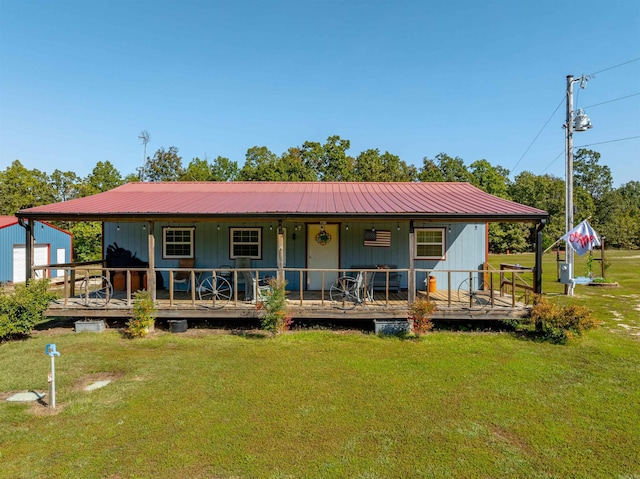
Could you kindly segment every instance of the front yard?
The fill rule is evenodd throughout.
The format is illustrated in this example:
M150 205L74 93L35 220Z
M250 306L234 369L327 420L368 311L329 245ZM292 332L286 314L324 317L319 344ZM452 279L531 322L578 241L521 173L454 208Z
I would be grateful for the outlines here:
M0 477L111 477L338 478L443 477L639 478L638 447L640 435L640 338L634 328L640 327L640 256L629 254L617 260L611 253L612 265L608 274L623 286L614 290L577 287L575 301L593 307L604 326L567 346L531 341L511 333L438 331L417 341L386 338L355 331L298 331L272 339L253 331L235 332L200 329L177 335L161 331L144 340L126 340L115 328L101 334L75 334L67 327L39 330L29 340L0 344L0 398L13 391L46 390L49 359L45 354L45 344L55 343L62 356L56 359L57 408L54 414L40 404L0 402ZM547 267L544 289L558 302L569 301L555 293L556 286ZM111 384L90 392L82 388L93 380L111 378ZM526 254L497 260L526 264Z

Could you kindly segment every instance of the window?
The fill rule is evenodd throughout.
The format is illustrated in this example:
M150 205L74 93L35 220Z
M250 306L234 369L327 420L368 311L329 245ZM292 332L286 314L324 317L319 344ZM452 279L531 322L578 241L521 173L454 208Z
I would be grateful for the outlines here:
M444 259L445 253L445 237L444 228L415 228L416 247L415 258L418 259Z
M248 257L254 259L261 259L262 244L261 243L261 228L230 228L230 258L234 259L238 257Z
M163 230L163 258L169 259L178 258L194 258L194 232L195 228L181 228L165 227Z

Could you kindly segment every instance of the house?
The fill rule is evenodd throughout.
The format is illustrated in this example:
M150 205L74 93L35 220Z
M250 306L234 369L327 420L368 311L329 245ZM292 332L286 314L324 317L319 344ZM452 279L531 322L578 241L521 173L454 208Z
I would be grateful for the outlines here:
M27 237L24 229L19 223L19 219L14 216L0 216L0 283L6 283L11 282L15 283L24 282L26 277L26 251L25 242ZM33 265L39 265L58 264L71 262L72 256L72 234L45 222L35 221L32 229L33 247ZM37 277L41 277L44 273L49 277L55 277L62 276L62 271L57 269L38 270Z
M313 291L326 292L336 283L336 279L350 270L378 269L376 285L388 300L389 292L406 292L406 299L411 303L430 275L436 290L452 291L469 278L481 281L488 256L488 222L530 222L538 226L537 262L533 274L531 290L541 291L541 231L549 214L544 211L490 195L467 183L255 182L159 182L155 183L130 183L94 196L21 210L17 217L28 220L102 221L104 249L115 244L145 263L149 288L157 298L161 284L173 292L176 271L191 268L195 273L218 269L227 271L249 266L255 272L283 276L287 281L287 289L300 295ZM236 281L238 291L242 281Z

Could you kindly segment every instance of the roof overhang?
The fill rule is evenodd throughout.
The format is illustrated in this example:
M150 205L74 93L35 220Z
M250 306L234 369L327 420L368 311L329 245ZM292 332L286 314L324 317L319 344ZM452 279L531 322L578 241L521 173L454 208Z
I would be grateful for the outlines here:
M68 221L75 222L86 221L109 222L133 222L156 221L176 222L235 221L260 220L268 219L275 220L294 220L298 221L314 219L323 220L329 219L344 221L369 221L373 219L389 221L406 221L410 220L421 221L481 222L536 222L549 217L547 214L536 215L474 214L422 214L418 213L402 214L355 214L344 215L329 212L296 214L288 213L247 213L231 215L227 214L187 214L181 215L162 213L146 214L126 213L96 214L86 213L71 214L57 213L36 213L18 212L17 216L26 219L44 221Z
M396 221L415 220L420 221L535 222L548 217L547 212L491 195L467 183L427 183L263 182L223 182L193 183L178 182L174 183L130 183L106 192L89 197L25 209L18 212L17 216L22 218L55 221L98 221L103 222L164 221L168 222L258 220L270 219L304 221L310 220L357 221Z

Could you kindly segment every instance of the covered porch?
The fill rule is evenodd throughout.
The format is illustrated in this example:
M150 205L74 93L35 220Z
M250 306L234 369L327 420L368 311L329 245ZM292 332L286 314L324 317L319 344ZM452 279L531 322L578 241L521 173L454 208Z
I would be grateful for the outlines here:
M492 269L487 265L483 270L453 271L437 271L446 278L445 283L438 286L426 280L414 291L391 288L390 278L395 274L402 274L415 277L434 278L435 271L418 269L413 271L400 269L388 270L316 270L288 268L281 272L303 276L312 273L322 275L339 274L343 277L353 277L360 273L371 273L362 277L371 281L378 276L374 287L362 284L363 291L371 289L371 295L363 294L358 302L336 294L335 285L328 289L310 290L299 288L286 290L288 315L295 320L406 320L410 305L416 298L427 299L437 305L433 319L452 320L499 320L520 318L528 314L534 291L533 284L534 270L516 265L503 264L500 269ZM86 263L81 265L52 265L37 267L42 270L64 267L64 275L50 286L60 297L52 303L45 314L52 317L68 317L85 319L106 318L126 318L131 316L135 290L147 288L150 269L108 269L100 263ZM180 275L188 277L192 284L187 288L175 289L175 284L171 281L168 289L158 289L155 295L159 319L255 319L261 316L260 300L249 300L243 282L245 269L217 270L192 268L168 270L170 278ZM232 288L221 297L202 295L202 277L213 278L220 275L227 278ZM113 272L124 275L125 288L113 289ZM273 277L277 269L250 270L257 277ZM461 282L453 278L466 277Z

